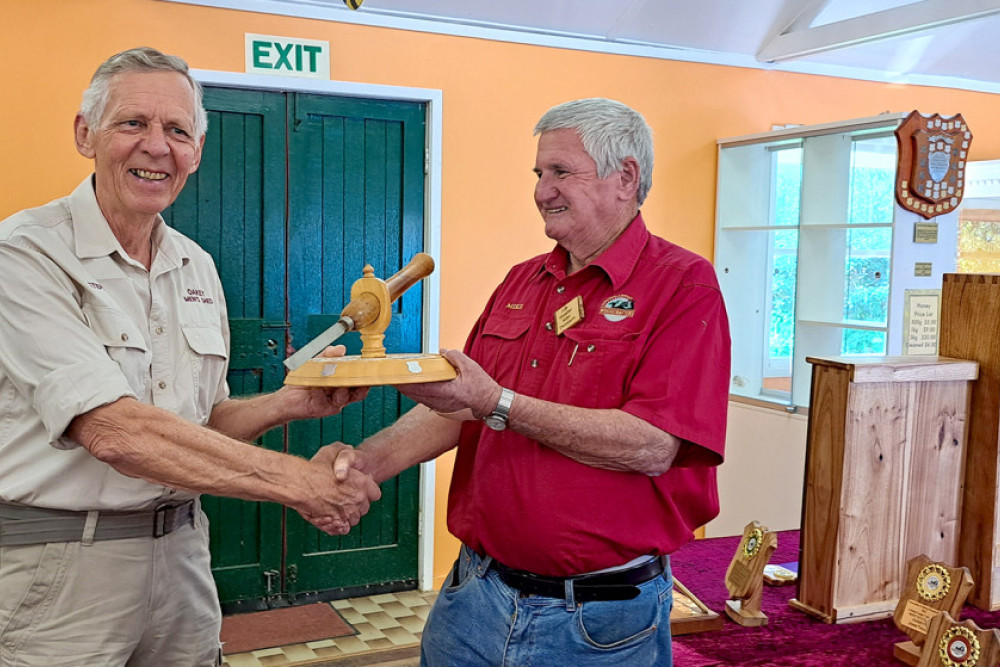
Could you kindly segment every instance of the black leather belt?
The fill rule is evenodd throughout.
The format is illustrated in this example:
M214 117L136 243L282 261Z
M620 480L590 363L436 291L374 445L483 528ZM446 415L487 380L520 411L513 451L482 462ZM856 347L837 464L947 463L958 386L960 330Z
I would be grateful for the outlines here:
M0 547L17 546L55 542L71 542L83 540L89 512L59 510L12 504L0 503ZM106 511L97 513L92 540L98 541L144 537L160 538L186 525L193 525L197 506L194 499L175 504L166 504L152 510L129 512Z
M510 568L492 559L491 564L505 584L517 590L523 595L536 595L561 599L566 599L566 582L571 580L574 598L577 602L623 600L636 598L640 592L638 585L645 583L661 575L665 569L664 563L665 557L658 557L629 569L572 577L549 577Z

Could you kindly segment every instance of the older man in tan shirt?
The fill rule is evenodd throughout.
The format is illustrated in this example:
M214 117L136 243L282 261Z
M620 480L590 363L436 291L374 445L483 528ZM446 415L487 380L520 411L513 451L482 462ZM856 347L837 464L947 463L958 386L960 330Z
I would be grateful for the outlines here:
M245 400L230 400L225 380L230 338L223 290L211 257L190 240L165 225L159 213L173 202L199 163L207 123L199 88L182 60L151 49L134 49L111 57L95 74L74 125L77 151L94 161L95 171L69 196L12 216L0 225L0 464L0 664L48 667L60 665L168 667L221 664L219 637L221 614L209 562L207 523L197 501L200 493L284 503L330 534L344 534L380 495L374 481L362 472L338 482L323 450L312 462L247 444L264 431L292 420L332 415L365 392L290 388Z

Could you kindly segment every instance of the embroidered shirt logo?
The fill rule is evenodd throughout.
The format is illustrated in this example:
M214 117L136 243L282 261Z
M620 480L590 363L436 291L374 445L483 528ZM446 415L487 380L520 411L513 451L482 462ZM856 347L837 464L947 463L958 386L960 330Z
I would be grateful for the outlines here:
M507 309L516 310L520 310L524 308L524 304L522 303L507 303L506 306Z
M600 313L609 321L616 322L634 316L634 299L627 295L617 295L605 300L600 309Z
M186 302L190 302L210 304L215 303L212 297L205 294L204 290L198 289L187 289L183 299Z

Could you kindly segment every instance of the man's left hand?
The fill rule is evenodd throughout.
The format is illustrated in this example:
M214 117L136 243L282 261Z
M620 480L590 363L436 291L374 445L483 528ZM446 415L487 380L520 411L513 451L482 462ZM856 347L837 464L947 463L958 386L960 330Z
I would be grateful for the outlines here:
M303 419L320 418L338 414L348 404L362 400L368 395L369 387L301 387L286 385L279 390L288 410L286 414L292 415L291 419ZM346 349L342 344L325 348L319 357L337 357L344 356Z
M489 414L496 405L500 395L500 386L485 371L480 365L460 351L442 349L440 354L456 368L457 376L453 381L397 385L396 389L408 397L447 417L460 413L464 419L481 418Z

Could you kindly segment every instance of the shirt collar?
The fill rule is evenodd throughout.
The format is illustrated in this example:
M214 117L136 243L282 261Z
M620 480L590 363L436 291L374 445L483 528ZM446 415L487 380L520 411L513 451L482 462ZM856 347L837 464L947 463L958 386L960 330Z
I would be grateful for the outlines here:
M640 255L647 243L649 234L640 212L616 240L587 267L598 267L604 271L615 289L620 288L632 273ZM545 259L542 268L560 279L565 278L568 262L568 252L558 244Z
M117 252L124 258L129 257L114 235L97 201L92 174L86 178L73 192L68 199L74 226L76 253L79 258L84 259L107 256ZM188 255L175 243L164 222L162 216L158 215L152 231L152 241L157 250L155 264L166 262L166 266L180 266L188 260Z

